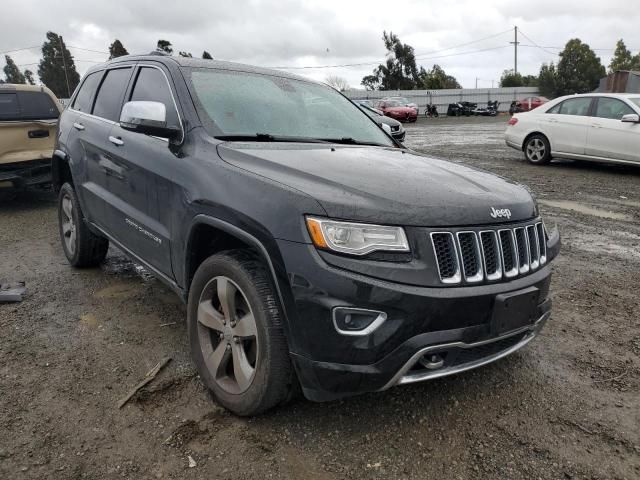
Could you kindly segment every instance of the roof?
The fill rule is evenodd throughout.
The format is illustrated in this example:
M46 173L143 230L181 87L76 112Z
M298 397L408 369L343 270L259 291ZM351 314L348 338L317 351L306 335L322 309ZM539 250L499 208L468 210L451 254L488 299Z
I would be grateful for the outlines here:
M176 56L172 56L157 52L152 52L151 54L141 55L129 55L118 57L103 64L96 65L90 69L93 70L126 61L152 61L166 63L172 62L176 64L180 67L189 68L205 68L252 73L275 76L313 83L320 83L301 76L278 70L238 63L225 61Z
M42 92L47 93L55 99L56 98L52 91L45 86L35 85L20 84L0 83L0 91L21 91Z
M564 99L568 98L585 96L592 97L597 97L632 98L636 98L640 96L640 93L618 93L596 92L591 93L577 94L572 95L568 95L557 98L553 100L557 100L560 98Z

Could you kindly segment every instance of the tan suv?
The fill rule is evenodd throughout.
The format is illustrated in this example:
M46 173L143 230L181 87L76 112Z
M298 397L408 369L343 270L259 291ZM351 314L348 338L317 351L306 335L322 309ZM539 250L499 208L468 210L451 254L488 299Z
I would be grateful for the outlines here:
M48 88L39 86L8 84L0 84L0 191L7 189L20 189L32 186L44 186L51 183L51 159L53 152L58 119L63 106Z

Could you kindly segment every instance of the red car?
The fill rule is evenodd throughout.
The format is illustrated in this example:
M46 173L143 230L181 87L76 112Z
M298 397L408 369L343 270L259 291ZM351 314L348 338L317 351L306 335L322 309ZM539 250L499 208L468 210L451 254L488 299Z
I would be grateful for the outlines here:
M384 115L399 121L402 122L415 122L417 119L417 113L415 109L404 105L400 102L396 100L383 100L378 103L376 108L384 113Z
M517 101L518 106L520 111L528 111L532 110L549 101L549 99L545 97L539 97L528 97L521 100Z

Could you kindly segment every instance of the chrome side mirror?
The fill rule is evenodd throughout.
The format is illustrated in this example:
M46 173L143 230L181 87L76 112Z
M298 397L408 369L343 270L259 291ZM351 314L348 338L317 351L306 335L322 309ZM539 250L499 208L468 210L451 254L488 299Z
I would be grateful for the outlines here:
M131 101L124 104L120 117L120 126L124 129L150 135L166 138L171 138L179 134L180 130L176 127L167 126L166 117L166 108L163 103L151 101Z
M636 114L626 114L622 116L621 121L627 123L640 123L640 115Z

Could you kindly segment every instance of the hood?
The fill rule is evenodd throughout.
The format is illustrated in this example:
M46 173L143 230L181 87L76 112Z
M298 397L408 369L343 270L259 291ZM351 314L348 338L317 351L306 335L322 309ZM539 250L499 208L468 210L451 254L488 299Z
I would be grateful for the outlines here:
M226 142L217 146L220 156L229 163L299 190L316 199L329 217L365 222L413 226L451 226L493 224L530 219L536 214L535 202L524 187L494 175L457 164L424 156L397 148L311 144ZM509 209L509 215L502 209Z
M391 126L402 126L401 122L398 121L392 118L385 116L376 116L374 119L377 123L382 124L382 123Z

